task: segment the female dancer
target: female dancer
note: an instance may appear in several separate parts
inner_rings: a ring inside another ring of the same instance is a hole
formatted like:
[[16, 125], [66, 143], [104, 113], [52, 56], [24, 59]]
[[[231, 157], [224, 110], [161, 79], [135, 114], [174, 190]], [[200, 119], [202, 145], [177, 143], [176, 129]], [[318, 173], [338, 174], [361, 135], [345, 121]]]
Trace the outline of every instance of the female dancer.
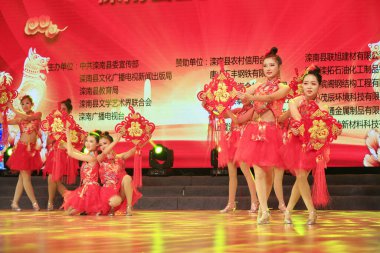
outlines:
[[[125, 211], [127, 216], [132, 216], [132, 207], [142, 195], [134, 186], [131, 177], [126, 174], [124, 167], [124, 161], [135, 154], [137, 148], [135, 147], [124, 153], [116, 154], [113, 149], [118, 142], [120, 141], [122, 134], [118, 133], [115, 142], [108, 132], [104, 132], [100, 138], [100, 150], [103, 152], [96, 157], [100, 163], [100, 178], [103, 186], [100, 191], [100, 196], [102, 207], [102, 214], [108, 214], [113, 217], [115, 210]], [[117, 201], [120, 193], [121, 197], [120, 201]], [[125, 201], [120, 205], [121, 200]]]
[[[48, 140], [48, 145], [51, 146], [45, 164], [44, 172], [44, 176], [48, 173], [48, 193], [49, 197], [47, 207], [48, 212], [54, 210], [54, 200], [57, 190], [63, 196], [67, 188], [63, 185], [62, 181], [68, 184], [71, 184], [75, 183], [77, 172], [79, 165], [77, 160], [72, 158], [67, 155], [66, 148], [66, 143], [62, 141], [58, 145], [54, 145], [55, 141], [50, 138]], [[72, 112], [73, 107], [70, 99], [66, 99], [60, 103], [60, 109], [65, 112], [69, 114]]]
[[283, 167], [282, 160], [279, 153], [279, 149], [282, 143], [282, 130], [278, 127], [277, 118], [280, 116], [285, 98], [291, 88], [280, 82], [279, 78], [282, 61], [277, 54], [277, 48], [273, 48], [264, 56], [263, 68], [267, 81], [262, 84], [256, 84], [249, 88], [246, 93], [238, 93], [240, 99], [248, 99], [254, 102], [254, 113], [251, 122], [247, 126], [243, 134], [236, 153], [235, 160], [239, 161], [242, 168], [249, 168], [249, 164], [253, 164], [256, 178], [256, 188], [260, 205], [262, 212], [259, 212], [258, 219], [258, 224], [264, 224], [269, 223], [270, 216], [267, 203], [272, 184], [273, 167], [275, 170], [276, 175], [281, 175], [275, 183], [281, 187], [275, 187], [280, 193], [278, 197], [281, 210], [285, 206], [282, 191], [282, 177], [283, 173], [278, 169]]
[[72, 146], [69, 129], [66, 130], [67, 142], [67, 152], [68, 156], [83, 162], [80, 172], [81, 183], [79, 187], [73, 191], [67, 191], [64, 196], [64, 200], [63, 207], [68, 215], [74, 215], [79, 213], [94, 214], [99, 214], [101, 210], [100, 197], [99, 199], [100, 188], [98, 181], [99, 164], [97, 160], [97, 152], [101, 131], [90, 132], [85, 141], [85, 146], [90, 153], [86, 154], [76, 151]]
[[24, 113], [15, 109], [12, 104], [8, 105], [11, 110], [15, 112], [16, 115], [14, 119], [8, 121], [8, 124], [18, 124], [20, 129], [20, 138], [13, 153], [7, 162], [8, 167], [12, 170], [19, 171], [19, 175], [13, 200], [11, 206], [12, 210], [17, 211], [21, 211], [18, 203], [22, 195], [24, 188], [32, 204], [34, 210], [39, 211], [40, 209], [36, 199], [31, 181], [31, 174], [33, 170], [38, 170], [43, 166], [41, 159], [39, 150], [36, 150], [36, 142], [39, 135], [39, 128], [42, 114], [39, 112], [33, 112], [32, 108], [34, 104], [32, 98], [28, 95], [21, 98], [21, 106]]
[[281, 149], [284, 162], [289, 170], [296, 175], [296, 180], [293, 186], [291, 194], [285, 214], [284, 222], [287, 224], [292, 224], [291, 216], [291, 212], [295, 206], [300, 196], [301, 196], [309, 212], [309, 217], [306, 224], [310, 225], [315, 224], [317, 217], [315, 208], [313, 203], [309, 184], [307, 179], [311, 170], [316, 169], [317, 165], [317, 161], [322, 159], [327, 162], [329, 158], [328, 157], [329, 149], [327, 146], [321, 154], [314, 150], [309, 150], [305, 151], [299, 137], [299, 131], [296, 127], [292, 127], [296, 121], [298, 122], [305, 117], [309, 117], [311, 112], [310, 110], [311, 102], [315, 101], [319, 108], [322, 108], [317, 96], [322, 80], [319, 67], [309, 67], [307, 70], [302, 83], [303, 91], [304, 95], [299, 96], [291, 100], [289, 104], [289, 108], [292, 119], [291, 130], [292, 134], [289, 139], [289, 140]]
[[[243, 107], [235, 109], [232, 111], [227, 111], [227, 115], [231, 120], [231, 130], [227, 137], [227, 142], [224, 146], [221, 142], [221, 151], [219, 155], [220, 160], [224, 160], [226, 161], [221, 161], [221, 165], [227, 163], [229, 178], [229, 194], [228, 203], [226, 207], [219, 212], [226, 213], [231, 211], [235, 211], [236, 207], [235, 196], [236, 198], [237, 183], [237, 167], [235, 162], [233, 161], [239, 140], [240, 140], [241, 134], [247, 122], [252, 118], [253, 112], [253, 107], [249, 100], [243, 99], [242, 101]], [[247, 181], [247, 182], [251, 197], [251, 207], [249, 211], [251, 213], [255, 213], [258, 209], [258, 200], [256, 194], [256, 189], [254, 179], [249, 167], [241, 167], [242, 171]]]

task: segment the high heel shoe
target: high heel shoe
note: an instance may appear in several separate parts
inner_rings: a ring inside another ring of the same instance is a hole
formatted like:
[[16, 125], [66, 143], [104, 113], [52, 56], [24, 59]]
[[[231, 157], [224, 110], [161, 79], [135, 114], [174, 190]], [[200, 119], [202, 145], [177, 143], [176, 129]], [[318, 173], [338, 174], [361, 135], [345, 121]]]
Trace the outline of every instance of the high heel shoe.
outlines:
[[235, 201], [234, 203], [230, 203], [230, 201], [225, 208], [219, 211], [221, 213], [225, 213], [234, 212], [236, 209], [236, 205]]
[[269, 224], [270, 222], [270, 211], [268, 210], [264, 211], [263, 211], [261, 216], [259, 220], [258, 219], [258, 224], [260, 225], [265, 224]]
[[132, 216], [132, 206], [127, 206], [126, 212], [126, 216]]
[[309, 213], [309, 217], [307, 221], [307, 225], [312, 225], [316, 224], [317, 216], [317, 214], [315, 210], [313, 211], [312, 211]]
[[286, 210], [284, 212], [284, 224], [292, 224], [291, 213], [290, 211]]
[[13, 202], [12, 201], [11, 206], [12, 211], [17, 211], [17, 212], [21, 211], [21, 208], [17, 205], [19, 204], [17, 204]]
[[48, 202], [47, 207], [47, 211], [53, 211], [54, 209], [54, 205], [50, 202]]
[[278, 205], [278, 209], [283, 212], [285, 212], [287, 207], [286, 207], [285, 203], [282, 203]]
[[257, 213], [259, 209], [259, 202], [256, 202], [251, 204], [251, 208], [248, 212], [252, 214], [253, 213]]
[[32, 205], [34, 211], [40, 211], [40, 208], [37, 202], [34, 202]]

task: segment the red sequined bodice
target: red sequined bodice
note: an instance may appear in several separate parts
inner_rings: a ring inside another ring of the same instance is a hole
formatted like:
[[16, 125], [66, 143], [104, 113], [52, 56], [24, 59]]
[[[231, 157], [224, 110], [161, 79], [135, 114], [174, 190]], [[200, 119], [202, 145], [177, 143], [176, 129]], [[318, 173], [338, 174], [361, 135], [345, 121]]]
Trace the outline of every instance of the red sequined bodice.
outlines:
[[[281, 115], [284, 102], [285, 102], [285, 98], [284, 98], [282, 99], [281, 99], [270, 102], [254, 101], [253, 105], [254, 105], [255, 110], [258, 114], [262, 114], [269, 110], [272, 111], [275, 117], [279, 117]], [[268, 81], [262, 84], [254, 91], [254, 95], [268, 95], [273, 93], [279, 90], [279, 88], [280, 80], [278, 79], [274, 81]]]
[[101, 182], [103, 185], [108, 186], [118, 185], [121, 179], [126, 173], [124, 169], [124, 160], [120, 158], [116, 158], [116, 154], [113, 152], [109, 154], [108, 154], [104, 160], [100, 163], [100, 171], [99, 171]]

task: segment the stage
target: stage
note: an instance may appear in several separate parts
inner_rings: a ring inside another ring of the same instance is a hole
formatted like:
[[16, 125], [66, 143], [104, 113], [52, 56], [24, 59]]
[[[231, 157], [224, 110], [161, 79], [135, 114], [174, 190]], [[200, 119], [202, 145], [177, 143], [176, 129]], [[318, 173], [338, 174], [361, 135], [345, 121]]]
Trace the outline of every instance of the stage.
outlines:
[[283, 225], [283, 215], [277, 210], [272, 211], [272, 222], [268, 225], [256, 225], [256, 214], [251, 215], [245, 210], [239, 210], [232, 214], [220, 214], [216, 211], [153, 211], [135, 210], [132, 217], [118, 215], [113, 217], [103, 216], [65, 216], [63, 211], [45, 212], [47, 211], [34, 212], [30, 210], [24, 210], [20, 212], [0, 211], [0, 252], [108, 252], [218, 252], [362, 252], [380, 252], [380, 213], [372, 211], [318, 211], [318, 224], [311, 226], [305, 225], [307, 215], [305, 211], [296, 211], [293, 216], [294, 225]]

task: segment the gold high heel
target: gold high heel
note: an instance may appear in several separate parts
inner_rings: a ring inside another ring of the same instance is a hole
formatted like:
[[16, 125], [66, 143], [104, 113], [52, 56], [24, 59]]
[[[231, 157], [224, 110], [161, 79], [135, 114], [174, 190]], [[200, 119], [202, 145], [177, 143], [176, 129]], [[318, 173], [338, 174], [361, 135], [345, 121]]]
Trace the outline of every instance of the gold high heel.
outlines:
[[270, 213], [269, 209], [267, 210], [262, 212], [262, 214], [259, 220], [258, 219], [258, 224], [260, 225], [265, 224], [269, 224], [270, 222]]
[[259, 202], [256, 202], [251, 204], [251, 209], [248, 211], [250, 214], [258, 212], [259, 208]]
[[37, 202], [35, 202], [31, 205], [33, 206], [33, 210], [36, 211], [40, 211], [40, 208]]
[[290, 211], [286, 210], [285, 209], [284, 216], [284, 224], [292, 224], [291, 213]]
[[54, 205], [50, 202], [48, 202], [47, 207], [47, 211], [53, 211], [54, 209]]
[[220, 213], [224, 213], [235, 212], [236, 208], [236, 202], [232, 203], [229, 202], [225, 208], [219, 211]]
[[19, 204], [17, 204], [13, 202], [12, 201], [11, 206], [12, 211], [17, 211], [18, 212], [22, 210], [18, 205]]
[[127, 206], [126, 212], [126, 216], [132, 216], [132, 206]]
[[312, 210], [309, 214], [309, 217], [307, 221], [307, 225], [312, 225], [316, 224], [317, 216], [316, 210], [313, 211]]

